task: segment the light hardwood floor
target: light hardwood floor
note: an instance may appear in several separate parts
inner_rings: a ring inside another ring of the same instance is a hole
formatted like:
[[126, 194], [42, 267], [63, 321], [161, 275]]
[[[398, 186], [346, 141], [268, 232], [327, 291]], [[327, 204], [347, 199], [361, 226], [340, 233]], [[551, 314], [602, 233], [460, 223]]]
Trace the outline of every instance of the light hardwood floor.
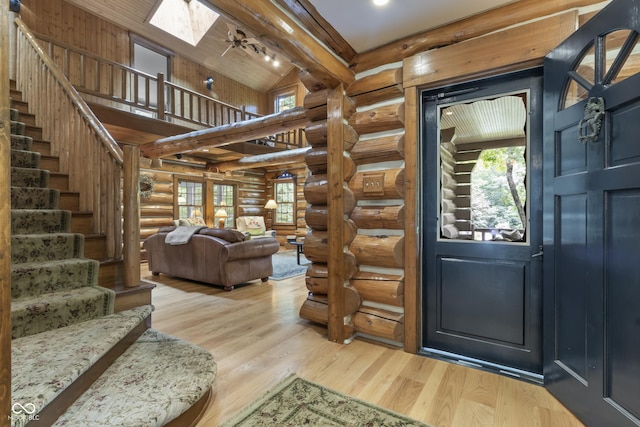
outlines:
[[152, 276], [148, 271], [146, 264], [142, 264], [142, 277], [155, 282], [158, 286], [153, 292], [153, 327], [207, 348], [215, 357], [218, 369], [214, 398], [198, 427], [215, 427], [256, 399], [291, 373], [358, 398], [374, 403], [438, 427], [466, 427], [483, 426], [520, 427], [584, 427], [581, 423], [543, 388], [529, 383], [404, 352], [400, 349], [357, 338], [346, 346], [327, 341], [325, 328], [299, 318], [298, 311], [307, 294], [303, 277], [264, 283], [257, 281], [229, 292], [213, 287], [160, 275]]

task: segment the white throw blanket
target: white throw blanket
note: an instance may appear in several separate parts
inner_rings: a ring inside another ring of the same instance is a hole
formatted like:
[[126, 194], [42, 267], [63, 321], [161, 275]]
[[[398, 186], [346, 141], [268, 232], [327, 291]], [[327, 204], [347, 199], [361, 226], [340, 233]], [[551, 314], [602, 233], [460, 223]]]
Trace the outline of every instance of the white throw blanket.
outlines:
[[171, 245], [178, 245], [185, 244], [189, 242], [192, 236], [200, 230], [207, 227], [201, 226], [178, 226], [176, 229], [168, 233], [165, 238], [165, 243]]

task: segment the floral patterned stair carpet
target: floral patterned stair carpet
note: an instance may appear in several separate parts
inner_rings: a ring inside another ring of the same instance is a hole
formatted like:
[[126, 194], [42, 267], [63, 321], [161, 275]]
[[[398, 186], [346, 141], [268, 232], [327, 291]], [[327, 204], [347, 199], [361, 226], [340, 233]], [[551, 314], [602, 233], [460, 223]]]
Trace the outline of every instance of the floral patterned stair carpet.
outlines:
[[[11, 277], [12, 299], [11, 307], [12, 329], [12, 402], [11, 426], [22, 427], [35, 418], [45, 425], [138, 426], [161, 426], [179, 416], [205, 395], [215, 380], [216, 365], [211, 354], [201, 348], [147, 328], [153, 307], [144, 306], [114, 314], [115, 291], [98, 286], [99, 261], [84, 258], [84, 235], [70, 232], [72, 212], [58, 209], [60, 191], [48, 188], [49, 171], [39, 169], [40, 155], [32, 151], [33, 138], [24, 135], [25, 125], [19, 122], [19, 111], [11, 109]], [[80, 390], [81, 395], [69, 408], [65, 391], [75, 383], [86, 383], [88, 377], [98, 379]], [[110, 365], [103, 361], [119, 357]]]

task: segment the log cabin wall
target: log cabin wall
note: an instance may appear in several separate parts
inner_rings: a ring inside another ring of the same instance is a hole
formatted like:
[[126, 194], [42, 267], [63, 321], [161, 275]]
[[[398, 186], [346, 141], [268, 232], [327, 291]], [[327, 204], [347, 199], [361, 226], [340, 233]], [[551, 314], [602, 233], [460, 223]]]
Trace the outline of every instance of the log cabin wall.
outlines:
[[347, 93], [356, 103], [356, 113], [351, 116], [349, 123], [358, 134], [357, 142], [351, 151], [351, 156], [358, 168], [349, 181], [349, 187], [355, 196], [356, 206], [349, 216], [357, 228], [357, 234], [349, 248], [357, 259], [358, 273], [349, 280], [362, 299], [362, 304], [353, 316], [355, 331], [361, 335], [402, 346], [404, 330], [403, 298], [404, 294], [404, 174], [404, 95], [402, 87], [402, 68], [397, 65], [371, 73], [361, 73], [347, 89]]
[[[108, 60], [127, 65], [132, 64], [132, 37], [128, 31], [112, 23], [100, 18], [62, 0], [22, 0], [21, 15], [25, 23], [34, 33], [48, 37], [70, 46], [83, 50]], [[208, 96], [214, 95], [208, 90], [203, 82], [209, 75], [215, 78], [213, 89], [218, 100], [236, 106], [245, 106], [247, 111], [262, 114], [267, 114], [267, 94], [256, 91], [241, 83], [223, 75], [212, 71], [175, 53], [171, 59], [171, 72], [170, 81]]]
[[[419, 189], [419, 89], [445, 85], [542, 65], [543, 57], [595, 12], [608, 3], [589, 0], [561, 0], [550, 2], [522, 0], [517, 3], [395, 43], [357, 56], [351, 65], [358, 75], [345, 93], [355, 101], [357, 111], [347, 121], [356, 134], [356, 144], [346, 156], [358, 166], [342, 196], [354, 204], [344, 212], [358, 228], [347, 253], [354, 255], [355, 266], [345, 255], [345, 268], [354, 274], [348, 278], [361, 303], [348, 324], [357, 334], [404, 347], [406, 351], [417, 352], [421, 317], [418, 237], [417, 232]], [[301, 317], [328, 325], [329, 312], [328, 283], [329, 269], [334, 267], [322, 262], [327, 250], [321, 231], [326, 229], [327, 204], [326, 193], [327, 179], [317, 161], [326, 145], [327, 130], [319, 99], [328, 93], [317, 89], [317, 81], [303, 79], [307, 88], [318, 91], [307, 95], [305, 103], [311, 123], [305, 130], [312, 149], [305, 158], [313, 175], [308, 179], [305, 194], [308, 203], [306, 221], [312, 229], [305, 243], [305, 252], [315, 262], [308, 268], [306, 280], [310, 295], [300, 311]], [[345, 307], [355, 298], [344, 296]], [[496, 46], [500, 46], [501, 55], [496, 56]]]

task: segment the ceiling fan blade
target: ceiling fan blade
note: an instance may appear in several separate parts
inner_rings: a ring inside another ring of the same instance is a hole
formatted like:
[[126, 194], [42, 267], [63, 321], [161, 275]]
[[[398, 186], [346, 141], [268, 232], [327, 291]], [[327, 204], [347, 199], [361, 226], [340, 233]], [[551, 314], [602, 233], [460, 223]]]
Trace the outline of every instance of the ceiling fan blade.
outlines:
[[237, 28], [236, 27], [236, 26], [230, 23], [226, 23], [226, 24], [228, 28], [229, 38], [233, 38], [233, 37], [236, 33]]
[[223, 57], [230, 49], [234, 47], [234, 45], [229, 45], [225, 51], [221, 54], [221, 57]]
[[261, 45], [261, 42], [255, 38], [252, 37], [250, 38], [245, 39], [245, 41], [249, 44]]

